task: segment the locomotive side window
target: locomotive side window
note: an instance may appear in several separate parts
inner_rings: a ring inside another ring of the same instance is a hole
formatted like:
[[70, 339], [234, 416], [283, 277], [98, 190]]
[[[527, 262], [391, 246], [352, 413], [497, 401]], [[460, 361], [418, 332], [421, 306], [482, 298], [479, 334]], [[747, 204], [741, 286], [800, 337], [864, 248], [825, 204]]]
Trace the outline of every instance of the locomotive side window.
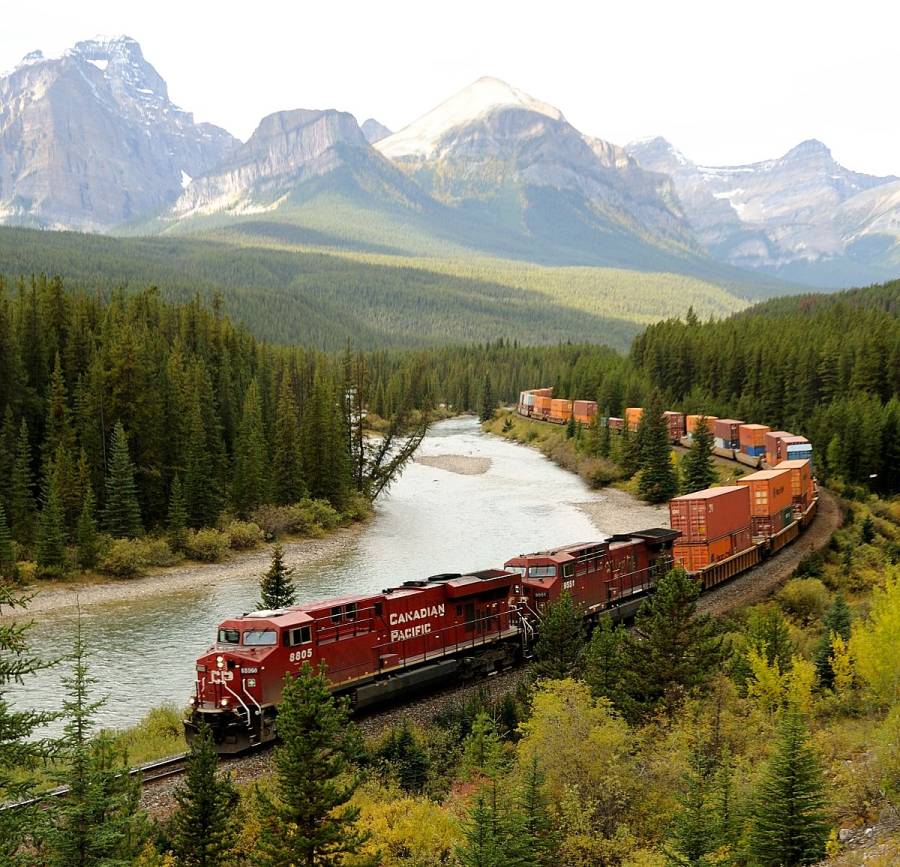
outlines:
[[219, 629], [218, 634], [218, 639], [219, 643], [238, 644], [240, 641], [240, 630], [228, 628], [229, 629]]
[[343, 610], [342, 606], [336, 606], [331, 608], [331, 619], [333, 623], [338, 624], [342, 622], [343, 616]]
[[563, 577], [570, 577], [573, 575], [574, 567], [572, 563], [568, 563], [563, 565]]
[[529, 577], [534, 578], [556, 577], [557, 571], [555, 566], [531, 566], [529, 570]]
[[357, 603], [347, 603], [345, 610], [345, 619], [348, 621], [355, 621], [357, 614]]
[[290, 631], [290, 645], [296, 645], [310, 643], [311, 641], [311, 627], [307, 626], [303, 626]]
[[243, 635], [243, 642], [245, 646], [272, 646], [277, 644], [277, 634], [275, 630], [267, 629], [265, 630], [246, 630]]

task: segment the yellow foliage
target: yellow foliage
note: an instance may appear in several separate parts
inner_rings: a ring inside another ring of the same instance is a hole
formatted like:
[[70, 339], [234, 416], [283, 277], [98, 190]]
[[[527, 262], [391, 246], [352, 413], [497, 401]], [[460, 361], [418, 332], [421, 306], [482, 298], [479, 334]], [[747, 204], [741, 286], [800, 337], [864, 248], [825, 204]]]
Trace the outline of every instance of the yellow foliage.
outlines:
[[816, 672], [815, 667], [810, 661], [795, 655], [792, 660], [792, 667], [784, 676], [785, 700], [799, 709], [802, 713], [811, 713], [813, 704], [813, 689], [816, 679]]
[[772, 716], [787, 702], [795, 706], [806, 714], [812, 710], [813, 700], [813, 688], [816, 677], [815, 667], [812, 663], [800, 656], [793, 656], [790, 670], [782, 673], [776, 660], [769, 664], [765, 656], [752, 647], [748, 653], [748, 661], [752, 677], [748, 681], [748, 697], [752, 699], [763, 713]]
[[358, 854], [345, 860], [348, 865], [372, 864], [374, 859], [383, 867], [400, 867], [407, 865], [426, 867], [448, 863], [456, 845], [462, 843], [463, 835], [460, 821], [452, 812], [426, 798], [404, 795], [399, 789], [382, 787], [373, 782], [361, 787], [354, 796], [353, 804], [361, 809], [356, 828], [371, 835]]
[[853, 665], [849, 650], [848, 643], [838, 633], [831, 633], [832, 654], [830, 660], [831, 667], [834, 674], [834, 691], [840, 697], [846, 696], [853, 687]]
[[900, 567], [894, 566], [887, 571], [884, 589], [875, 589], [869, 621], [855, 624], [851, 637], [849, 648], [858, 678], [867, 684], [877, 700], [885, 706], [900, 702], [900, 599]]

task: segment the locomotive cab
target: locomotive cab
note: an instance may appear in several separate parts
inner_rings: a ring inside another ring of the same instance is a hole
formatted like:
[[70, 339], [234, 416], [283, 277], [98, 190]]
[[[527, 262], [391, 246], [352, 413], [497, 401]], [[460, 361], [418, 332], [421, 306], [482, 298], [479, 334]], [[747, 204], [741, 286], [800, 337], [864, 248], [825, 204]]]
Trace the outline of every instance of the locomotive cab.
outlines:
[[186, 736], [189, 742], [203, 723], [209, 726], [221, 752], [235, 752], [275, 738], [275, 708], [280, 700], [283, 674], [305, 662], [314, 663], [313, 620], [306, 612], [285, 609], [277, 611], [261, 611], [224, 621], [218, 626], [215, 643], [197, 660], [195, 688], [189, 700], [190, 716], [185, 721]]

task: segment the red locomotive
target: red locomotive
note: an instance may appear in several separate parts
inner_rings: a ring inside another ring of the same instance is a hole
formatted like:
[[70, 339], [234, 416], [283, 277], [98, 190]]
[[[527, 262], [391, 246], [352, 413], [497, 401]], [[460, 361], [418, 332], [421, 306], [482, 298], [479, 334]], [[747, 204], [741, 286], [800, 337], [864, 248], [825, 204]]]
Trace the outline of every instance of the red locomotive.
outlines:
[[220, 752], [237, 752], [274, 739], [276, 714], [285, 673], [297, 672], [305, 661], [316, 667], [324, 661], [334, 693], [348, 695], [359, 709], [452, 677], [485, 675], [510, 665], [527, 652], [545, 606], [567, 589], [589, 619], [609, 610], [618, 618], [630, 615], [659, 577], [672, 567], [671, 548], [679, 533], [665, 529], [653, 530], [511, 558], [504, 569], [490, 569], [468, 574], [442, 574], [367, 596], [350, 596], [273, 611], [259, 611], [221, 622], [215, 643], [198, 661], [191, 715], [185, 724], [189, 739], [203, 720], [211, 727]]

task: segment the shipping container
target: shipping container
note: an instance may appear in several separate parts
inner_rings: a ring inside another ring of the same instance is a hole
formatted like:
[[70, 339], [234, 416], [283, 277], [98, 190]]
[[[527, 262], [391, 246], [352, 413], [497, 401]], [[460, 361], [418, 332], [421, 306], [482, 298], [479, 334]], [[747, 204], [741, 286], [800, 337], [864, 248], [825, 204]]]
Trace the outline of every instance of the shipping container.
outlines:
[[670, 442], [677, 443], [685, 433], [685, 417], [683, 413], [672, 411], [665, 411], [663, 415], [666, 421], [669, 433]]
[[550, 410], [548, 419], [559, 422], [566, 422], [571, 418], [573, 413], [572, 408], [572, 401], [564, 399], [551, 399], [550, 404]]
[[524, 392], [523, 404], [528, 407], [533, 407], [535, 403], [535, 396], [533, 392]]
[[782, 451], [782, 440], [787, 437], [794, 437], [792, 433], [785, 431], [771, 431], [765, 435], [766, 457], [766, 462], [773, 467], [783, 460], [785, 456]]
[[535, 400], [533, 414], [541, 417], [545, 417], [549, 415], [551, 407], [551, 399], [549, 396], [535, 395]]
[[748, 456], [753, 457], [765, 457], [765, 446], [742, 446], [741, 451]]
[[625, 425], [625, 421], [623, 418], [615, 417], [608, 417], [608, 425], [611, 430], [622, 431]]
[[625, 409], [625, 420], [629, 430], [632, 431], [636, 431], [644, 410], [638, 407], [630, 407]]
[[737, 479], [737, 483], [750, 489], [750, 506], [752, 517], [770, 517], [792, 505], [792, 494], [791, 471], [787, 469], [770, 469], [757, 472]]
[[576, 421], [585, 424], [590, 424], [593, 420], [597, 413], [597, 405], [596, 401], [576, 400], [573, 403], [573, 411]]
[[553, 391], [553, 387], [545, 387], [531, 390], [534, 395], [541, 397], [552, 397]]
[[788, 469], [791, 473], [791, 488], [792, 498], [794, 503], [806, 502], [807, 505], [812, 497], [813, 487], [810, 461], [804, 460], [786, 460], [777, 465], [777, 470]]
[[721, 447], [734, 449], [739, 447], [739, 429], [744, 423], [743, 421], [731, 419], [717, 419], [714, 423], [713, 431], [716, 439], [720, 439], [724, 442]]
[[811, 445], [805, 445], [798, 444], [796, 445], [788, 445], [786, 449], [786, 460], [804, 460], [809, 462], [812, 471], [814, 471], [813, 454]]
[[752, 547], [753, 543], [750, 525], [736, 532], [708, 542], [685, 542], [677, 541], [673, 547], [673, 557], [676, 563], [683, 566], [688, 572], [695, 572], [715, 563], [740, 553]]
[[711, 433], [713, 432], [714, 424], [718, 419], [714, 416], [706, 416], [694, 414], [686, 416], [686, 432], [688, 436], [692, 436], [701, 418], [705, 418], [706, 420], [707, 426]]
[[[765, 450], [765, 435], [770, 432], [769, 426], [758, 424], [742, 424], [738, 430], [740, 449], [746, 454], [757, 455], [764, 454]], [[753, 452], [749, 449], [757, 449]]]
[[739, 531], [750, 526], [750, 497], [747, 488], [739, 486], [728, 486], [708, 489], [672, 499], [669, 504], [671, 528], [682, 533], [680, 542], [708, 542]]

